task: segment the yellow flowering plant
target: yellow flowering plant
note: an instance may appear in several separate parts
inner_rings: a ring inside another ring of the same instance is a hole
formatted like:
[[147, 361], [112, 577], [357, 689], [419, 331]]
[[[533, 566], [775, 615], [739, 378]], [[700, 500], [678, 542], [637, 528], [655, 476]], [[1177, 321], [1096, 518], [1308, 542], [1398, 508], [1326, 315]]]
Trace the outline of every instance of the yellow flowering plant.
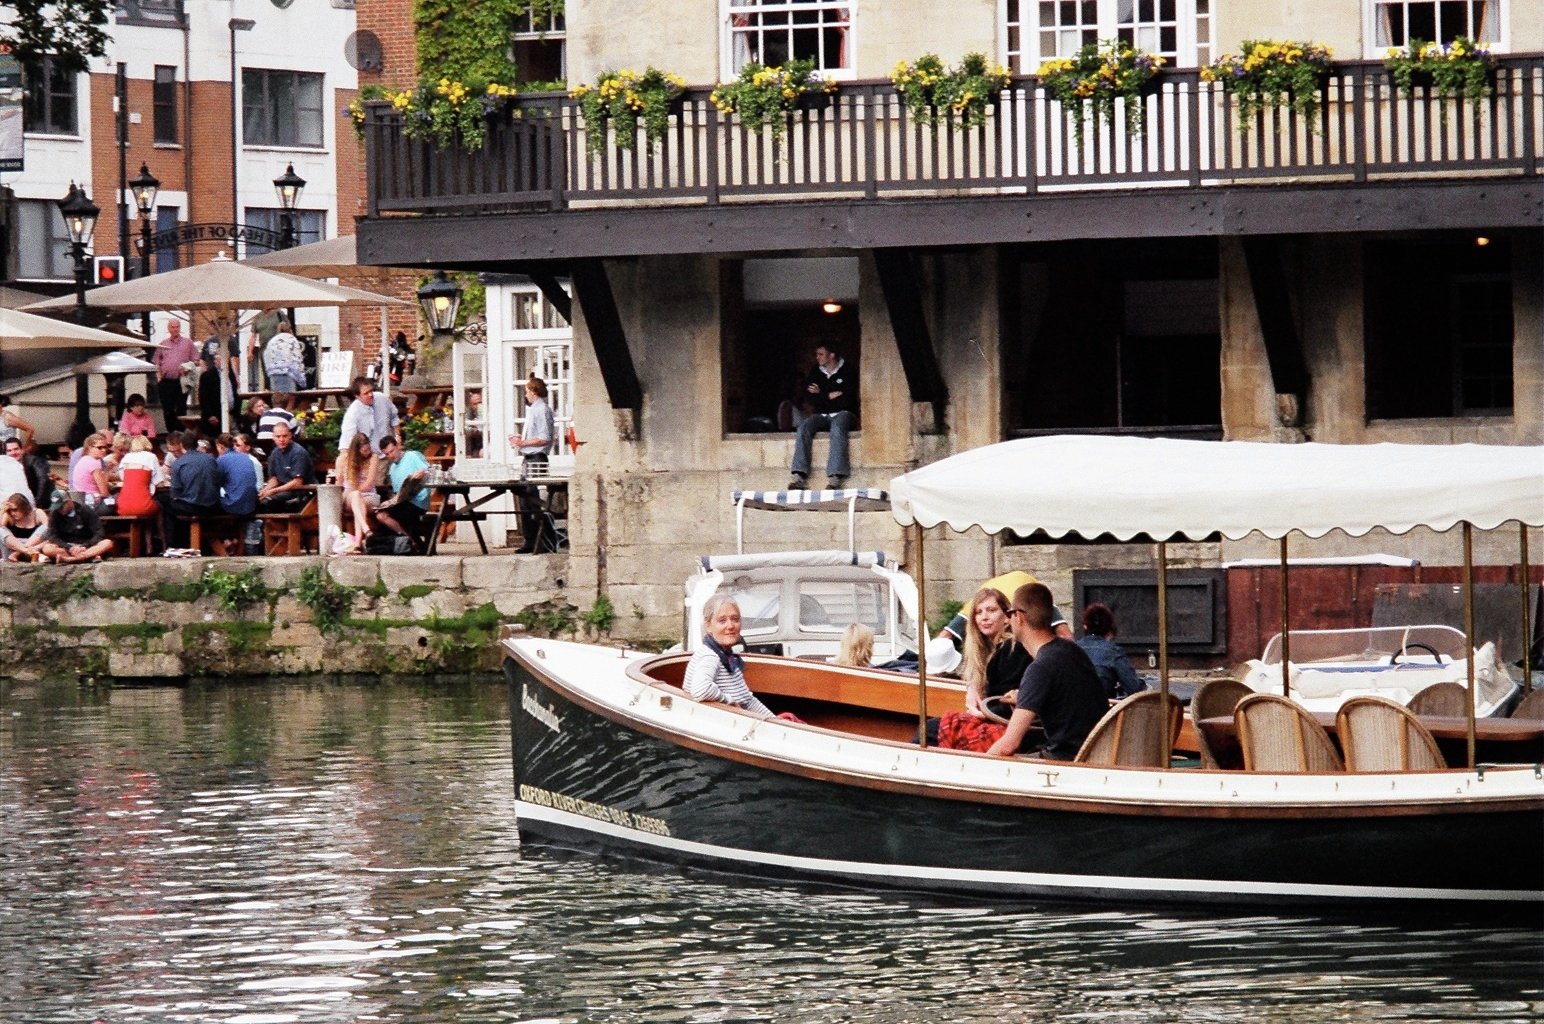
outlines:
[[299, 428], [298, 435], [307, 442], [316, 442], [324, 446], [326, 455], [335, 456], [337, 442], [340, 435], [344, 411], [339, 409], [306, 408], [296, 413], [296, 421]]
[[1092, 114], [1110, 125], [1115, 121], [1118, 100], [1124, 100], [1124, 117], [1127, 130], [1140, 135], [1144, 127], [1144, 110], [1141, 98], [1143, 89], [1166, 62], [1164, 57], [1136, 50], [1123, 40], [1104, 40], [1086, 44], [1071, 58], [1056, 58], [1043, 62], [1036, 73], [1040, 83], [1074, 118], [1074, 134], [1080, 149], [1083, 142], [1085, 105], [1092, 108]]
[[1240, 131], [1247, 131], [1256, 114], [1267, 107], [1290, 106], [1313, 127], [1320, 100], [1321, 85], [1329, 73], [1332, 57], [1330, 49], [1321, 43], [1263, 40], [1245, 40], [1238, 55], [1225, 54], [1201, 70], [1202, 81], [1216, 83], [1234, 97], [1239, 107]]
[[1008, 69], [987, 59], [982, 53], [973, 52], [966, 55], [955, 68], [946, 68], [937, 54], [927, 53], [914, 63], [898, 62], [891, 74], [891, 81], [914, 120], [932, 125], [942, 118], [951, 118], [961, 130], [985, 124], [987, 107], [1012, 80]]
[[679, 76], [650, 66], [641, 74], [628, 69], [608, 71], [599, 75], [594, 85], [582, 84], [570, 90], [569, 95], [579, 103], [586, 130], [588, 148], [593, 153], [601, 152], [606, 140], [608, 121], [614, 130], [613, 134], [616, 147], [623, 149], [634, 149], [638, 125], [642, 125], [649, 146], [657, 145], [668, 129], [671, 105], [685, 92], [686, 82]]
[[1409, 96], [1418, 85], [1430, 85], [1440, 96], [1452, 96], [1473, 101], [1490, 94], [1496, 59], [1484, 44], [1460, 35], [1447, 45], [1413, 39], [1406, 46], [1388, 49], [1384, 62], [1399, 90]]
[[721, 113], [736, 115], [747, 129], [755, 132], [770, 126], [774, 140], [780, 138], [786, 127], [784, 115], [795, 108], [803, 96], [826, 97], [837, 91], [837, 83], [819, 76], [812, 59], [793, 60], [778, 67], [768, 67], [756, 62], [747, 63], [733, 82], [717, 84], [709, 99]]
[[458, 143], [470, 152], [480, 149], [485, 141], [488, 118], [508, 108], [508, 101], [519, 93], [516, 87], [499, 83], [472, 81], [465, 82], [448, 78], [435, 79], [426, 79], [412, 89], [396, 91], [376, 86], [366, 86], [344, 110], [351, 120], [357, 133], [362, 133], [367, 103], [373, 100], [387, 100], [394, 111], [402, 115], [404, 134], [411, 138], [430, 140], [442, 149]]

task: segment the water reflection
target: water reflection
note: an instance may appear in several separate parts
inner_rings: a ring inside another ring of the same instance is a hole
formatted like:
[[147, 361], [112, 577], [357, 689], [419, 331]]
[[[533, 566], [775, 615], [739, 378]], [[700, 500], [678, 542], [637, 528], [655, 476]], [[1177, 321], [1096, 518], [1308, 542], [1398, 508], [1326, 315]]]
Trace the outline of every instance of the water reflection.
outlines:
[[1531, 922], [1473, 925], [1432, 917], [1410, 921], [941, 903], [876, 892], [818, 892], [651, 871], [583, 857], [519, 851], [513, 824], [505, 695], [497, 683], [287, 684], [99, 689], [0, 684], [7, 728], [0, 732], [0, 956], [0, 1018], [24, 1021], [196, 1022], [771, 1021], [1061, 1020], [1092, 1021], [1534, 1021], [1544, 1016], [1544, 944]]

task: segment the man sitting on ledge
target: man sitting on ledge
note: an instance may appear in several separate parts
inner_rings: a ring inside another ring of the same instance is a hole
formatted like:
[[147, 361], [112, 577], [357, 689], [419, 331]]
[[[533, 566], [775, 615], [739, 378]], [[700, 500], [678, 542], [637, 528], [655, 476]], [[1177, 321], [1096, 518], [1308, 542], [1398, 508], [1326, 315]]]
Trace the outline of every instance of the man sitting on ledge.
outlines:
[[105, 532], [97, 513], [83, 501], [78, 500], [75, 492], [57, 491], [54, 496], [49, 517], [46, 537], [40, 545], [40, 553], [58, 563], [65, 564], [101, 560], [113, 550], [113, 541], [105, 536]]
[[799, 424], [791, 467], [792, 478], [788, 486], [790, 490], [806, 490], [811, 461], [814, 436], [817, 432], [829, 430], [831, 436], [827, 464], [827, 488], [842, 489], [850, 472], [848, 449], [849, 432], [853, 429], [859, 404], [857, 371], [838, 355], [831, 344], [823, 343], [814, 350], [816, 365], [806, 379], [799, 399], [808, 402], [812, 413]]

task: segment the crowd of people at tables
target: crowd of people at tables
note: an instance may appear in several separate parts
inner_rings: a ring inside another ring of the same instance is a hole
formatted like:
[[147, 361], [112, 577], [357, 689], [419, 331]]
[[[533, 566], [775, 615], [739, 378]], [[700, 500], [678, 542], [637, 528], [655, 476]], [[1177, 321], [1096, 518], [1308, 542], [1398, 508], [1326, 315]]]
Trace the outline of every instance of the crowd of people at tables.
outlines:
[[[929, 745], [1006, 756], [1023, 754], [1070, 761], [1112, 703], [1147, 688], [1115, 639], [1117, 629], [1112, 611], [1102, 603], [1089, 604], [1082, 615], [1083, 635], [1075, 641], [1070, 626], [1054, 605], [1049, 588], [1018, 571], [992, 581], [978, 591], [928, 647], [929, 675], [960, 678], [966, 685], [965, 710], [927, 719], [925, 732]], [[732, 596], [720, 594], [707, 601], [704, 611], [704, 640], [687, 665], [682, 687], [695, 700], [728, 703], [764, 719], [775, 716], [751, 691], [744, 677], [744, 662], [734, 650], [740, 642], [740, 609]], [[874, 630], [861, 622], [847, 626], [834, 664], [873, 668]], [[914, 672], [915, 659], [878, 666]], [[999, 586], [1016, 582], [1011, 600]]]

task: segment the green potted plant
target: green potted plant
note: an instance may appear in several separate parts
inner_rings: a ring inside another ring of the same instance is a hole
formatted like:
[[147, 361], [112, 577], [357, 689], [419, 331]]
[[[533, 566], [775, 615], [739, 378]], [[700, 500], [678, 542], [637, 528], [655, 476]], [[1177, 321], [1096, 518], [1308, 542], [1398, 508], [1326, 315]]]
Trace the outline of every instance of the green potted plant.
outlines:
[[1104, 40], [1084, 45], [1074, 57], [1053, 59], [1043, 63], [1036, 72], [1040, 83], [1074, 118], [1074, 133], [1079, 148], [1083, 145], [1085, 104], [1092, 108], [1093, 115], [1113, 125], [1118, 101], [1124, 101], [1125, 124], [1128, 131], [1140, 134], [1144, 126], [1144, 111], [1141, 99], [1148, 85], [1165, 63], [1164, 57], [1136, 50], [1122, 40]]
[[1005, 67], [990, 61], [980, 52], [966, 54], [958, 66], [946, 69], [937, 54], [926, 54], [914, 63], [899, 62], [891, 73], [891, 81], [912, 117], [920, 123], [935, 124], [942, 118], [951, 116], [960, 130], [984, 125], [988, 107], [1011, 81], [1011, 75]]
[[748, 130], [759, 131], [764, 127], [770, 127], [774, 140], [779, 139], [785, 130], [785, 114], [810, 100], [828, 101], [837, 88], [836, 82], [820, 77], [811, 58], [791, 61], [781, 66], [769, 67], [756, 62], [746, 63], [735, 80], [717, 85], [709, 99], [721, 113], [736, 115]]
[[1440, 43], [1412, 39], [1406, 46], [1388, 49], [1384, 63], [1400, 92], [1410, 96], [1417, 87], [1433, 88], [1439, 96], [1460, 98], [1472, 101], [1491, 94], [1496, 58], [1484, 45], [1461, 35], [1445, 47]]
[[1322, 44], [1296, 41], [1246, 40], [1239, 55], [1225, 54], [1201, 70], [1202, 81], [1218, 83], [1239, 105], [1240, 131], [1247, 131], [1256, 114], [1265, 108], [1290, 106], [1313, 127], [1320, 100], [1320, 89], [1330, 70], [1331, 50]]
[[670, 113], [674, 104], [685, 91], [685, 81], [681, 77], [650, 66], [641, 74], [628, 69], [608, 71], [598, 76], [594, 85], [580, 84], [568, 94], [579, 103], [586, 130], [588, 149], [596, 154], [604, 147], [608, 122], [614, 130], [613, 137], [617, 148], [630, 150], [635, 146], [638, 124], [642, 125], [649, 146], [657, 145], [668, 129]]

